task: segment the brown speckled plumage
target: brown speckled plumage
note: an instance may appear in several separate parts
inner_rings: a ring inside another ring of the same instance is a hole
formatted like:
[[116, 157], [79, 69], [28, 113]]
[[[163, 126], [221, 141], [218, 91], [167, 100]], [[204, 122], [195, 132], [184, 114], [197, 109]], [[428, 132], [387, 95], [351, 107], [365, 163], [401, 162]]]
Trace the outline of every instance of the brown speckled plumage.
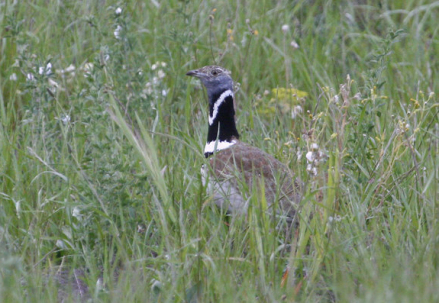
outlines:
[[[248, 194], [253, 193], [253, 185], [260, 187], [263, 183], [265, 186], [265, 197], [268, 205], [278, 204], [282, 212], [288, 216], [293, 217], [296, 210], [297, 204], [300, 200], [300, 184], [295, 180], [292, 172], [281, 162], [272, 156], [257, 148], [239, 141], [231, 147], [218, 152], [210, 158], [209, 162], [214, 174], [210, 180], [217, 183], [217, 189], [214, 193], [214, 201], [219, 207], [224, 208], [231, 212], [246, 212], [248, 206], [246, 197], [239, 182], [245, 181], [248, 188]], [[232, 190], [232, 195], [229, 186], [238, 190]]]

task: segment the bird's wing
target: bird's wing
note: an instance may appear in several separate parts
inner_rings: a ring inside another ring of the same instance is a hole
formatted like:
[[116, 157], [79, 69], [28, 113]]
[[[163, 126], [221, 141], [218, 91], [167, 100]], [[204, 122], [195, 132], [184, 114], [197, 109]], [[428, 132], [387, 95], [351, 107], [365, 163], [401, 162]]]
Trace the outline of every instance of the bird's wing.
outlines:
[[265, 194], [268, 204], [272, 204], [278, 201], [282, 210], [287, 213], [293, 214], [296, 207], [300, 200], [300, 187], [297, 181], [294, 180], [294, 174], [282, 163], [272, 156], [257, 148], [238, 141], [237, 143], [230, 148], [226, 149], [214, 154], [210, 160], [210, 164], [214, 173], [216, 179], [220, 182], [228, 179], [229, 181], [234, 180], [238, 185], [239, 179], [245, 182], [250, 192], [254, 183], [261, 184], [262, 180], [265, 187]]

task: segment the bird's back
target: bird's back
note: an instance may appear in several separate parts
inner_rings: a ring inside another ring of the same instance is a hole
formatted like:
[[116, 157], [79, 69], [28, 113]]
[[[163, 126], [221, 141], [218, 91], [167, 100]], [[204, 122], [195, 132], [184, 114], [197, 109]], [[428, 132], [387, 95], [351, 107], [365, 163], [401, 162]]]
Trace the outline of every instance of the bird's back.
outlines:
[[[257, 186], [257, 192], [261, 193], [261, 186], [264, 185], [265, 198], [269, 207], [278, 206], [283, 214], [293, 217], [300, 199], [300, 185], [298, 181], [294, 180], [294, 174], [281, 162], [260, 149], [238, 141], [233, 146], [215, 153], [210, 159], [210, 165], [213, 172], [211, 177], [216, 184], [215, 188], [210, 189], [214, 192], [214, 200], [217, 205], [233, 213], [241, 213], [247, 211], [247, 203], [249, 196], [253, 191], [253, 186]], [[247, 196], [243, 192], [243, 186], [246, 187]]]

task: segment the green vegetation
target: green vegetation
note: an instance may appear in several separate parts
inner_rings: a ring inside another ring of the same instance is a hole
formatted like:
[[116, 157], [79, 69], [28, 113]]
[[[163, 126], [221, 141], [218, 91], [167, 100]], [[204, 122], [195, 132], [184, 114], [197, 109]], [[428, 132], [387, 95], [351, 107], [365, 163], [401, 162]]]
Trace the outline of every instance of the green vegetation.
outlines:
[[[439, 85], [439, 2], [427, 0], [277, 1], [89, 1], [5, 1], [0, 1], [0, 233], [0, 302], [53, 302], [64, 296], [67, 301], [79, 299], [78, 284], [88, 287], [87, 297], [94, 301], [147, 302], [317, 302], [439, 302], [439, 103], [436, 95]], [[207, 128], [207, 98], [199, 83], [185, 76], [187, 70], [215, 63], [230, 69], [239, 87], [237, 94], [237, 122], [243, 140], [264, 149], [288, 165], [307, 184], [298, 220], [301, 227], [289, 237], [272, 227], [276, 225], [254, 204], [247, 218], [231, 222], [213, 206], [201, 183], [200, 168], [205, 161], [202, 154]], [[62, 273], [68, 286], [58, 285]], [[288, 267], [288, 279], [283, 279], [283, 271]]]

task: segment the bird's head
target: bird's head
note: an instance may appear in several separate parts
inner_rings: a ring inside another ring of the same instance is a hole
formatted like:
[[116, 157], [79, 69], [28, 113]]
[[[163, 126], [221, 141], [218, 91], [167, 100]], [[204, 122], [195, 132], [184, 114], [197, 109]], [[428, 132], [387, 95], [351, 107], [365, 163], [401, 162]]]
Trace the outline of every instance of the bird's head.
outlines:
[[233, 81], [231, 77], [231, 72], [226, 69], [219, 66], [211, 65], [213, 66], [207, 66], [194, 70], [187, 72], [186, 75], [196, 77], [200, 79], [203, 84], [206, 88], [209, 95], [213, 95], [223, 91], [229, 90], [233, 90]]

